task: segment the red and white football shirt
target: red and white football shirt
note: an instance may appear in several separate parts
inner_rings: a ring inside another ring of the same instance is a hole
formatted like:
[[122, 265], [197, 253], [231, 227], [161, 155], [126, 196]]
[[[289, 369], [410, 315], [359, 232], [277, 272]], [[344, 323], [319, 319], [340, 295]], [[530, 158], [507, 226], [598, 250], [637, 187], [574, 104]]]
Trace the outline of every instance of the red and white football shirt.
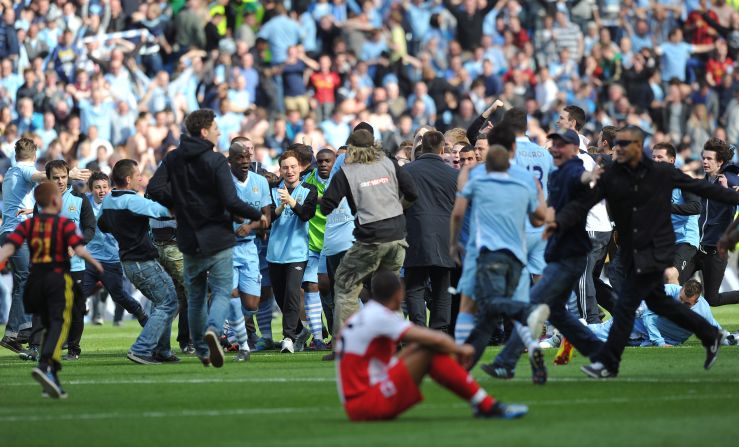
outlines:
[[342, 403], [362, 394], [373, 385], [385, 381], [388, 376], [388, 370], [398, 361], [393, 357], [396, 352], [397, 344], [407, 330], [412, 327], [412, 323], [404, 319], [400, 315], [374, 300], [370, 300], [361, 310], [348, 319], [340, 334], [337, 346], [337, 382], [339, 394]]

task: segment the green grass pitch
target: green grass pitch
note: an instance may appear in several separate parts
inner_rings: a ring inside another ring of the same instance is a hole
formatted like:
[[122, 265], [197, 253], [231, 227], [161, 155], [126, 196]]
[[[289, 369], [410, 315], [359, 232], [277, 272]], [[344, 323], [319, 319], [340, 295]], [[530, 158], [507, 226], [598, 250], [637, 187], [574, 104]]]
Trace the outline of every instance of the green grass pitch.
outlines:
[[[627, 348], [619, 379], [599, 383], [585, 378], [578, 369], [586, 360], [577, 355], [570, 366], [552, 366], [553, 349], [547, 351], [550, 379], [546, 386], [532, 386], [527, 359], [522, 359], [515, 380], [498, 382], [476, 369], [474, 375], [489, 392], [502, 400], [529, 404], [530, 416], [518, 421], [474, 420], [467, 405], [427, 379], [423, 387], [425, 401], [393, 422], [349, 424], [337, 400], [334, 364], [321, 362], [318, 353], [283, 355], [277, 353], [255, 354], [249, 363], [228, 362], [222, 369], [203, 368], [195, 357], [189, 356], [179, 365], [136, 366], [124, 357], [137, 332], [138, 326], [130, 320], [123, 327], [87, 326], [83, 338], [83, 357], [75, 363], [67, 362], [60, 376], [70, 398], [58, 401], [42, 399], [40, 387], [30, 376], [31, 364], [20, 360], [8, 350], [0, 349], [0, 446], [232, 446], [455, 446], [592, 446], [739, 446], [739, 347], [722, 347], [718, 362], [710, 372], [703, 371], [704, 349], [692, 338], [686, 346], [671, 348]], [[716, 318], [730, 330], [739, 329], [739, 306], [715, 309]], [[496, 350], [491, 347], [483, 359], [489, 360]]]

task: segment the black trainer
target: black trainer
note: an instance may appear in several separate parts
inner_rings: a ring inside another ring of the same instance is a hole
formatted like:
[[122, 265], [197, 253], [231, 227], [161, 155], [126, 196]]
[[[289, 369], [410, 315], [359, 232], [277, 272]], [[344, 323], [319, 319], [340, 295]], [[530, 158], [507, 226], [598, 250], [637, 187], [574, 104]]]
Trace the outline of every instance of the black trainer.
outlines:
[[154, 353], [153, 358], [157, 361], [161, 363], [180, 363], [181, 361], [176, 355], [172, 354], [168, 355], [170, 356], [165, 356], [160, 353]]
[[76, 353], [71, 352], [62, 357], [64, 361], [74, 361], [79, 360], [81, 354], [77, 353]]
[[704, 369], [709, 370], [717, 360], [718, 351], [727, 335], [723, 330], [718, 330], [716, 337], [713, 342], [709, 346], [705, 346], [706, 350], [706, 359], [704, 365]]
[[481, 365], [481, 369], [487, 374], [496, 379], [508, 380], [514, 378], [514, 372], [505, 367], [493, 363], [489, 364], [485, 364]]
[[529, 351], [529, 358], [531, 366], [532, 372], [532, 380], [534, 384], [539, 384], [544, 385], [547, 381], [547, 370], [545, 364], [544, 358], [544, 354], [542, 348], [537, 347]]
[[580, 367], [581, 371], [590, 377], [596, 379], [606, 379], [613, 378], [617, 377], [617, 373], [612, 372], [607, 369], [601, 362], [595, 362], [589, 365], [584, 365]]
[[19, 359], [27, 361], [37, 361], [39, 356], [39, 347], [35, 345], [32, 345], [27, 349], [22, 350], [19, 354]]
[[13, 338], [8, 336], [4, 336], [0, 341], [0, 346], [4, 347], [16, 353], [20, 353], [23, 349], [22, 345], [17, 338]]
[[146, 365], [155, 365], [162, 363], [152, 356], [148, 356], [136, 354], [132, 352], [128, 352], [127, 358], [135, 363]]

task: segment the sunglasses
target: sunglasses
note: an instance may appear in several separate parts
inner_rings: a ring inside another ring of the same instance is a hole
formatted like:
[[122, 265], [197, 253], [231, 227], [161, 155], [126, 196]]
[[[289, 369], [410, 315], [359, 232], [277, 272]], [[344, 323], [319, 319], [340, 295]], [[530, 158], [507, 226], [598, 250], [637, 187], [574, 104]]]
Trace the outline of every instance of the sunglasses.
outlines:
[[629, 145], [637, 142], [637, 140], [615, 140], [614, 143], [614, 147], [616, 146], [625, 147], [629, 146]]

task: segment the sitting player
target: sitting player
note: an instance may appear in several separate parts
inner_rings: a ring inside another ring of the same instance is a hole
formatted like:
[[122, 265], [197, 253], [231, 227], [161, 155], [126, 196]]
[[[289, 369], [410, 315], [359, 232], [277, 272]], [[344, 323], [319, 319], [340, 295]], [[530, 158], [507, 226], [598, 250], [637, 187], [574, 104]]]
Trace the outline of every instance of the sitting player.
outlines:
[[70, 259], [68, 247], [73, 249], [74, 253], [96, 268], [98, 272], [103, 272], [103, 268], [99, 262], [94, 259], [84, 247], [82, 238], [73, 222], [58, 215], [62, 205], [61, 195], [53, 183], [42, 183], [34, 190], [34, 197], [39, 209], [39, 214], [19, 224], [0, 249], [0, 262], [3, 262], [27, 241], [30, 251], [31, 268], [24, 296], [25, 310], [39, 317], [45, 330], [41, 347], [38, 367], [33, 369], [32, 376], [42, 385], [44, 394], [52, 398], [65, 398], [67, 395], [61, 387], [57, 374], [61, 369], [61, 348], [69, 332], [73, 302], [73, 281], [70, 275]]
[[[337, 366], [339, 395], [350, 420], [357, 421], [393, 419], [422, 400], [419, 386], [425, 376], [430, 375], [433, 380], [471, 403], [475, 417], [512, 419], [524, 416], [529, 411], [525, 405], [507, 405], [497, 401], [487, 394], [469, 374], [450, 354], [454, 354], [464, 363], [470, 362], [475, 350], [471, 345], [456, 345], [453, 339], [444, 333], [413, 325], [398, 314], [404, 295], [399, 278], [392, 271], [380, 270], [372, 278], [372, 299], [358, 312], [348, 319], [340, 334], [337, 346]], [[398, 342], [406, 343], [406, 347], [395, 356], [396, 348]]]

